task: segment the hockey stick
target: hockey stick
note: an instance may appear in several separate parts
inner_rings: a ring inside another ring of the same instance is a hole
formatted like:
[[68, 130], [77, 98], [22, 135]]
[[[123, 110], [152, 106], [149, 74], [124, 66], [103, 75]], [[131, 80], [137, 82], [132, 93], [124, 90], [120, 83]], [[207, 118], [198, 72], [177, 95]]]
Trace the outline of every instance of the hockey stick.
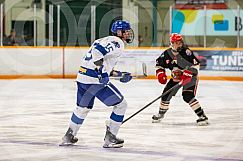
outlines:
[[168, 90], [158, 97], [152, 101], [142, 108], [126, 119], [121, 123], [123, 124], [127, 121], [129, 120], [136, 115], [145, 109], [158, 100], [162, 97], [164, 96], [173, 90], [179, 87], [180, 85], [181, 87], [182, 82], [183, 81], [180, 82], [176, 85]]
[[[133, 78], [146, 78], [147, 76], [147, 67], [145, 63], [142, 63], [142, 73], [143, 71], [142, 75], [132, 75]], [[123, 77], [121, 76], [122, 77], [117, 77], [113, 76], [109, 78], [112, 78], [110, 79], [118, 80]], [[127, 72], [123, 72], [121, 73], [125, 73]]]
[[147, 77], [147, 68], [146, 63], [142, 63], [142, 67], [143, 75], [142, 76], [138, 75], [137, 78], [143, 78]]
[[142, 75], [138, 75], [132, 76], [135, 78], [146, 78], [148, 74], [147, 73], [147, 68], [146, 63], [142, 63], [142, 70], [143, 74]]

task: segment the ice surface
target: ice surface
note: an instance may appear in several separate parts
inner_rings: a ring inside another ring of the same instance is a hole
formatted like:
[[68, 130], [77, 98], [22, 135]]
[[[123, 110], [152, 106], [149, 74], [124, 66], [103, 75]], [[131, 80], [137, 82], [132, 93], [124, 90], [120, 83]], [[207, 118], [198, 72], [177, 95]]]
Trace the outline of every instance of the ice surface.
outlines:
[[[130, 120], [123, 124], [119, 132], [119, 137], [125, 139], [124, 147], [120, 149], [104, 149], [102, 148], [105, 131], [105, 122], [109, 117], [111, 110], [97, 100], [94, 108], [89, 114], [78, 134], [79, 141], [76, 146], [68, 147], [59, 147], [58, 145], [67, 129], [67, 127], [72, 111], [75, 107], [76, 95], [76, 85], [74, 80], [59, 80], [55, 79], [43, 80], [38, 80], [0, 80], [0, 160], [33, 161], [40, 160], [56, 161], [54, 160], [73, 161], [111, 161], [115, 160], [124, 161], [141, 161], [145, 160], [166, 161], [181, 161], [228, 160], [243, 160], [243, 82], [209, 81], [200, 81], [197, 96], [209, 119], [211, 125], [202, 127], [196, 126], [195, 122], [197, 118], [195, 114], [187, 104], [183, 102], [181, 95], [181, 91], [172, 99], [170, 108], [162, 122], [156, 124], [151, 122], [152, 115], [158, 111], [159, 101], [150, 106]], [[114, 80], [114, 83], [124, 95], [129, 105], [125, 118], [131, 115], [155, 98], [160, 95], [164, 86], [159, 84], [156, 80], [133, 80], [129, 83], [123, 84]]]

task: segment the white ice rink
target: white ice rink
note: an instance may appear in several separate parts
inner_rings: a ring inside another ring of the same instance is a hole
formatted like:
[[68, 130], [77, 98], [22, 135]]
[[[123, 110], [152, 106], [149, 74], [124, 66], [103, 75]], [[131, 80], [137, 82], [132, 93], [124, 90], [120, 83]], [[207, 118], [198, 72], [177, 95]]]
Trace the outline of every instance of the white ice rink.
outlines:
[[[206, 161], [215, 160], [224, 161], [228, 160], [233, 161], [243, 160], [243, 82], [209, 81], [200, 81], [197, 96], [209, 119], [211, 125], [202, 127], [196, 126], [195, 122], [197, 118], [195, 114], [187, 104], [183, 102], [180, 90], [172, 100], [170, 108], [162, 122], [157, 124], [151, 123], [151, 116], [158, 111], [159, 101], [158, 101], [121, 126], [119, 137], [125, 139], [124, 147], [120, 149], [102, 149], [105, 127], [105, 122], [110, 116], [111, 108], [107, 108], [97, 100], [94, 108], [89, 114], [78, 134], [79, 141], [76, 146], [68, 147], [59, 147], [58, 144], [66, 131], [70, 116], [75, 106], [76, 96], [76, 85], [73, 79], [67, 80], [50, 79], [34, 80], [0, 80], [0, 160], [33, 161], [55, 161], [59, 160], [66, 161], [143, 161], [147, 160], [166, 161]], [[126, 118], [160, 95], [164, 86], [159, 84], [156, 80], [133, 80], [127, 84], [113, 81], [124, 95], [129, 105], [125, 118]]]

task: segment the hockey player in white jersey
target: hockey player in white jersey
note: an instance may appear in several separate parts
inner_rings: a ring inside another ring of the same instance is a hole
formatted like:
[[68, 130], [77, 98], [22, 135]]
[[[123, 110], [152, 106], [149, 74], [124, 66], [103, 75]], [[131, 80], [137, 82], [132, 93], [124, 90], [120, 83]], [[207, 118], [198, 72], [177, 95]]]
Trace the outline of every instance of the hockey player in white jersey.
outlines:
[[82, 124], [88, 113], [93, 107], [94, 103], [94, 99], [97, 98], [107, 106], [113, 106], [113, 110], [110, 116], [109, 122], [107, 125], [103, 148], [123, 147], [124, 140], [117, 138], [118, 131], [122, 123], [127, 106], [126, 101], [123, 96], [120, 92], [109, 80], [109, 76], [119, 77], [121, 82], [125, 83], [130, 81], [132, 77], [130, 73], [117, 71], [113, 69], [119, 57], [123, 53], [124, 47], [124, 42], [128, 43], [132, 42], [133, 38], [133, 33], [129, 23], [125, 21], [121, 20], [116, 20], [112, 25], [111, 31], [113, 36], [108, 36], [94, 41], [85, 57], [83, 58], [77, 77], [77, 105], [72, 114], [68, 129], [66, 133], [62, 139], [63, 141], [61, 145], [67, 145], [76, 143], [79, 140], [75, 137], [79, 129]]

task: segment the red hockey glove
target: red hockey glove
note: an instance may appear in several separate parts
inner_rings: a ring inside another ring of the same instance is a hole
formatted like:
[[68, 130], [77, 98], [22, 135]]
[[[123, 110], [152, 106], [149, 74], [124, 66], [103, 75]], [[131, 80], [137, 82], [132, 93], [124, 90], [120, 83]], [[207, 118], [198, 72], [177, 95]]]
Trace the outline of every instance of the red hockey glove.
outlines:
[[181, 78], [182, 84], [183, 86], [189, 83], [190, 81], [191, 83], [192, 76], [192, 72], [188, 70], [184, 70], [182, 75]]
[[159, 69], [157, 70], [156, 71], [156, 75], [158, 79], [158, 81], [162, 84], [166, 84], [167, 80], [167, 77], [165, 71], [163, 69]]

